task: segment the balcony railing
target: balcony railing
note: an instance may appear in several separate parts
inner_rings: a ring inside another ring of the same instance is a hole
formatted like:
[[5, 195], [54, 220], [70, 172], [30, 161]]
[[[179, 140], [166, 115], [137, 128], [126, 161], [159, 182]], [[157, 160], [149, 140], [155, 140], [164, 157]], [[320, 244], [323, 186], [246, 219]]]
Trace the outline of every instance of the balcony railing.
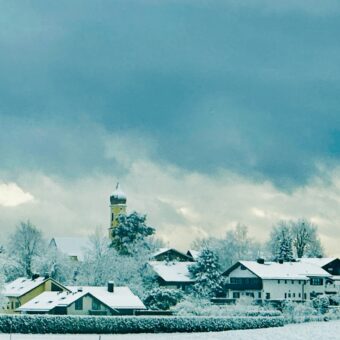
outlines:
[[260, 279], [259, 281], [248, 283], [227, 283], [225, 286], [226, 289], [237, 290], [262, 290], [263, 286], [262, 282]]

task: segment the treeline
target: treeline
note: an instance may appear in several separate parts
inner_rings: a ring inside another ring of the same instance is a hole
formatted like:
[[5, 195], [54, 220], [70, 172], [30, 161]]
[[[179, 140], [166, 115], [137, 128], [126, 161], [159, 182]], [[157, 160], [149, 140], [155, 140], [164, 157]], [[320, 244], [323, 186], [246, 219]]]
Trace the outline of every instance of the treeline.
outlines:
[[165, 245], [155, 237], [155, 229], [147, 224], [146, 216], [135, 212], [129, 215], [119, 217], [119, 224], [113, 231], [111, 241], [97, 229], [89, 238], [88, 246], [84, 251], [84, 259], [80, 262], [74, 261], [54, 247], [50, 246], [41, 231], [29, 221], [20, 223], [14, 232], [10, 236], [7, 243], [0, 248], [0, 289], [4, 282], [13, 280], [18, 277], [25, 276], [29, 277], [36, 273], [49, 276], [64, 284], [73, 285], [86, 285], [101, 286], [113, 279], [118, 286], [127, 286], [136, 294], [141, 297], [148, 307], [156, 309], [169, 309], [180, 301], [189, 297], [195, 300], [200, 299], [206, 299], [223, 294], [224, 277], [220, 275], [238, 260], [254, 260], [260, 256], [269, 260], [277, 260], [290, 261], [297, 257], [316, 257], [323, 256], [324, 252], [319, 238], [316, 226], [304, 219], [293, 221], [281, 221], [273, 227], [267, 241], [262, 244], [253, 240], [249, 235], [247, 226], [238, 225], [232, 230], [227, 231], [223, 238], [210, 237], [196, 240], [192, 245], [194, 249], [200, 251], [200, 255], [196, 262], [189, 267], [190, 274], [196, 283], [186, 292], [166, 289], [159, 289], [157, 278], [148, 263], [154, 252]]

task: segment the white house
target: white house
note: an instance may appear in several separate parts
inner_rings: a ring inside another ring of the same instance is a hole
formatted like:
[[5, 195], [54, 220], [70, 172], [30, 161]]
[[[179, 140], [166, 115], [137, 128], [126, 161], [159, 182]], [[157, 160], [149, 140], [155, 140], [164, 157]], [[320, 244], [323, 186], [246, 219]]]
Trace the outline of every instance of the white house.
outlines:
[[26, 314], [55, 314], [78, 315], [133, 315], [138, 310], [145, 310], [146, 308], [138, 296], [134, 295], [128, 287], [115, 287], [113, 283], [109, 282], [107, 287], [94, 287], [90, 286], [80, 287], [68, 286], [68, 291], [58, 292], [44, 292], [17, 309], [17, 311]]
[[321, 267], [314, 264], [301, 262], [268, 262], [260, 259], [257, 261], [239, 261], [222, 274], [227, 277], [227, 283], [225, 287], [227, 298], [237, 299], [243, 296], [250, 296], [259, 300], [288, 300], [302, 301], [312, 299], [317, 296], [325, 293], [327, 283], [331, 281], [331, 275]]

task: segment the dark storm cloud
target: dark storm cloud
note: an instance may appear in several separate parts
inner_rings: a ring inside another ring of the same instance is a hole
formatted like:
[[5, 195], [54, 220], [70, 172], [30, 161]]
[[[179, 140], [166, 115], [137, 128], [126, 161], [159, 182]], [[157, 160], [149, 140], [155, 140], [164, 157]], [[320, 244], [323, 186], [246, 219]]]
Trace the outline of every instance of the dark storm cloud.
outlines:
[[316, 165], [321, 162], [338, 162], [340, 147], [339, 126], [340, 82], [339, 9], [335, 2], [325, 1], [323, 5], [314, 1], [287, 1], [283, 6], [262, 0], [239, 5], [235, 2], [177, 1], [22, 1], [0, 2], [0, 121], [1, 125], [0, 152], [3, 169], [28, 168], [68, 175], [96, 170], [109, 171], [115, 165], [105, 157], [103, 147], [105, 136], [137, 131], [155, 141], [158, 159], [171, 162], [183, 168], [210, 173], [220, 168], [227, 168], [245, 175], [269, 179], [280, 185], [302, 184], [317, 171]]

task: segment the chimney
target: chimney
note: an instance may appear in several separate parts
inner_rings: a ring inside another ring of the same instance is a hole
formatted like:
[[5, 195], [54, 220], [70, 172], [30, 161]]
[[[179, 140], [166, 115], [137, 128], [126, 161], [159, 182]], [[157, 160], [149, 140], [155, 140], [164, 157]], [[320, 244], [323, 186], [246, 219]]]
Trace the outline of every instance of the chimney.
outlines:
[[33, 274], [32, 276], [32, 280], [34, 280], [38, 278], [39, 278], [39, 274]]
[[263, 258], [258, 258], [257, 261], [257, 263], [261, 264], [265, 264], [263, 263], [265, 262]]
[[114, 281], [109, 281], [108, 284], [108, 292], [113, 293], [114, 291]]
[[78, 287], [77, 291], [79, 292], [83, 292], [83, 288], [82, 287]]

